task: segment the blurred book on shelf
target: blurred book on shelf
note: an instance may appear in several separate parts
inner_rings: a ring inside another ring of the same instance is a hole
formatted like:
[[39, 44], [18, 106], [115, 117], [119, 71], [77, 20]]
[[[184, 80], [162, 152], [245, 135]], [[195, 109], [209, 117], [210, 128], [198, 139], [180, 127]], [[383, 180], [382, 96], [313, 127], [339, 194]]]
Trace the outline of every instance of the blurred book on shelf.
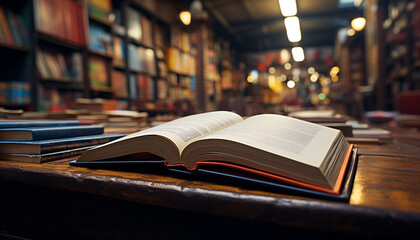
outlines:
[[107, 110], [116, 110], [117, 108], [117, 100], [108, 99], [94, 98], [96, 99], [83, 98], [79, 98], [75, 100], [75, 105], [74, 109], [82, 109], [98, 111]]
[[49, 79], [58, 81], [73, 82], [82, 82], [83, 76], [83, 61], [82, 54], [78, 52], [73, 52], [69, 54], [64, 54], [61, 52], [55, 51], [51, 49], [44, 49], [36, 48], [36, 63], [37, 69], [42, 79]]
[[113, 70], [112, 73], [112, 79], [111, 77], [112, 82], [111, 86], [115, 97], [120, 98], [127, 98], [129, 97], [128, 90], [128, 86], [126, 76], [124, 72]]
[[14, 105], [18, 105], [29, 104], [31, 101], [32, 92], [31, 89], [31, 83], [29, 82], [17, 81], [0, 81], [0, 104]]
[[86, 46], [87, 38], [86, 28], [87, 24], [87, 20], [84, 9], [84, 3], [82, 2], [70, 0], [52, 1], [48, 0], [34, 0], [34, 18], [36, 30], [42, 33], [50, 35], [62, 40], [67, 41], [82, 46]]
[[23, 16], [14, 12], [10, 9], [6, 9], [0, 6], [0, 43], [3, 43], [11, 45], [23, 46], [28, 47], [30, 43], [28, 23], [24, 21]]
[[105, 91], [110, 90], [110, 84], [109, 77], [107, 73], [108, 66], [106, 60], [100, 57], [93, 56], [89, 56], [89, 79], [91, 88], [96, 91]]
[[379, 124], [388, 123], [394, 120], [394, 119], [398, 114], [398, 112], [394, 111], [386, 111], [378, 110], [376, 111], [369, 111], [365, 113], [365, 116], [371, 124]]

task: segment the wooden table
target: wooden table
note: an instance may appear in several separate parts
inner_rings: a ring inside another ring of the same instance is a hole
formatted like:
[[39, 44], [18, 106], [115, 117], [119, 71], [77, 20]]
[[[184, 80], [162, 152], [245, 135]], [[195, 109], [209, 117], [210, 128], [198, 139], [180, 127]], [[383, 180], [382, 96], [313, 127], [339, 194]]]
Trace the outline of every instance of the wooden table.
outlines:
[[420, 134], [397, 132], [393, 142], [376, 145], [359, 145], [359, 160], [352, 193], [349, 203], [345, 203], [301, 197], [256, 186], [222, 182], [215, 179], [195, 179], [167, 172], [163, 169], [122, 169], [118, 170], [90, 169], [68, 166], [69, 159], [40, 164], [0, 161], [0, 186], [2, 190], [0, 206], [0, 233], [13, 235], [57, 238], [120, 239], [144, 238], [148, 239], [175, 238], [220, 238], [220, 236], [239, 238], [257, 238], [273, 236], [278, 237], [288, 235], [301, 237], [326, 236], [332, 237], [357, 236], [400, 236], [414, 234], [420, 232]]

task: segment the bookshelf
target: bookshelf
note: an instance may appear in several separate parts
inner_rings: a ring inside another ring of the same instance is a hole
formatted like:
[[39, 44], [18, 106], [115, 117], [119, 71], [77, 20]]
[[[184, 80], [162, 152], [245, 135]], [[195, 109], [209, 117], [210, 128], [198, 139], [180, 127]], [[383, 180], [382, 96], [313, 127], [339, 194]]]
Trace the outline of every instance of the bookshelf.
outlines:
[[178, 102], [190, 101], [196, 98], [196, 60], [195, 49], [191, 43], [190, 34], [178, 26], [172, 26], [170, 30], [170, 45], [167, 49], [168, 82], [169, 88], [169, 95], [168, 100], [170, 104], [175, 104]]
[[29, 1], [20, 0], [18, 1], [2, 1], [0, 4], [0, 66], [2, 66], [2, 74], [0, 78], [0, 107], [5, 107], [15, 109], [32, 109], [31, 103], [34, 97], [32, 93], [33, 84], [30, 80], [32, 75], [33, 65], [32, 59], [33, 55], [32, 46], [29, 35], [31, 31], [31, 15], [32, 3]]
[[147, 111], [154, 110], [155, 106], [156, 92], [156, 79], [157, 75], [156, 60], [156, 51], [154, 47], [153, 37], [153, 16], [138, 5], [134, 3], [130, 3], [125, 7], [125, 11], [127, 31], [127, 58], [129, 73], [129, 94], [132, 109], [143, 111]]
[[114, 74], [113, 66], [114, 58], [114, 36], [112, 31], [113, 21], [112, 14], [113, 8], [111, 0], [100, 1], [96, 0], [87, 0], [88, 26], [88, 31], [89, 35], [88, 46], [88, 75], [89, 97], [92, 98], [102, 98], [109, 99], [113, 97], [113, 76], [119, 76], [118, 74]]
[[41, 0], [35, 0], [33, 3], [33, 21], [34, 29], [32, 33], [33, 39], [34, 61], [34, 66], [33, 81], [35, 86], [33, 92], [36, 96], [34, 103], [36, 110], [43, 111], [59, 111], [74, 107], [74, 101], [85, 94], [86, 60], [86, 50], [87, 40], [85, 7], [83, 2], [74, 0], [53, 1]]
[[[145, 111], [156, 114], [174, 112], [178, 103], [195, 102], [202, 110], [210, 103], [208, 110], [216, 109], [222, 93], [221, 89], [229, 91], [237, 84], [233, 82], [234, 70], [230, 63], [221, 68], [222, 60], [218, 54], [222, 53], [220, 41], [215, 41], [211, 28], [211, 22], [201, 22], [194, 28], [183, 26], [177, 17], [177, 2], [149, 4], [139, 1], [119, 0], [18, 0], [16, 1], [1, 1], [0, 7], [6, 20], [2, 19], [0, 10], [0, 62], [4, 68], [0, 82], [0, 107], [42, 111], [58, 111], [77, 107], [76, 101], [80, 98], [101, 99], [116, 101], [118, 108]], [[6, 39], [3, 28], [6, 23], [10, 29]], [[17, 27], [10, 23], [9, 17], [19, 23]], [[228, 51], [231, 46], [223, 45], [223, 51]], [[210, 32], [206, 38], [202, 33]], [[21, 35], [13, 35], [14, 31]]]
[[384, 110], [397, 110], [398, 106], [400, 93], [420, 89], [420, 30], [419, 26], [420, 22], [420, 5], [418, 1], [411, 1], [407, 0], [401, 1], [389, 0], [383, 9], [383, 15], [382, 30], [384, 39], [383, 48], [386, 61], [383, 64], [384, 78], [383, 89], [384, 95], [382, 99]]

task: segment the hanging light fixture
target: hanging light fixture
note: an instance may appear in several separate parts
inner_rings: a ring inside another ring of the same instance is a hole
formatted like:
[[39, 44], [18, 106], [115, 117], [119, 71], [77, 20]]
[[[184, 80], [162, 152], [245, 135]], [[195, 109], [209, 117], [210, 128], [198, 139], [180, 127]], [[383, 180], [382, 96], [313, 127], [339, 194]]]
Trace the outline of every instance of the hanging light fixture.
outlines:
[[181, 21], [184, 25], [189, 25], [191, 22], [191, 13], [188, 11], [181, 11], [179, 15], [179, 17]]

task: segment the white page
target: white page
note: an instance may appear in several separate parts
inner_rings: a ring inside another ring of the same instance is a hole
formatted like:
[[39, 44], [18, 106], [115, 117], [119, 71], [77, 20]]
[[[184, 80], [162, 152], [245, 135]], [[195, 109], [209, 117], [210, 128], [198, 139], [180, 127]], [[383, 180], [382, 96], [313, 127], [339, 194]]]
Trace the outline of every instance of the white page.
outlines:
[[226, 111], [213, 111], [215, 112], [210, 112], [192, 115], [181, 118], [135, 133], [126, 136], [116, 140], [114, 142], [122, 141], [146, 135], [156, 135], [163, 136], [173, 141], [181, 152], [189, 143], [197, 139], [241, 121], [242, 121], [242, 117], [235, 113]]
[[264, 114], [251, 117], [239, 123], [205, 137], [202, 139], [223, 139], [232, 140], [279, 155], [316, 167], [320, 166], [332, 143], [338, 134], [338, 130], [329, 128], [316, 124], [284, 116], [271, 114]]

